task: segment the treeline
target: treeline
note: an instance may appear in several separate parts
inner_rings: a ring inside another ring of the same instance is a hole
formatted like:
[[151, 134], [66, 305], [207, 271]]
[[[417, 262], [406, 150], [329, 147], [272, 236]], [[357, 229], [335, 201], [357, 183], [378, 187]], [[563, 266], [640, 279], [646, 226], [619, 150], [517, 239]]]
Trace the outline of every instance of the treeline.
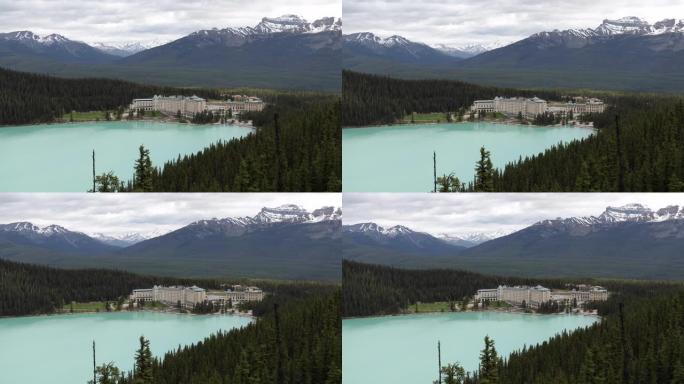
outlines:
[[[203, 341], [166, 354], [163, 359], [152, 359], [139, 352], [136, 356], [136, 371], [121, 379], [111, 378], [110, 384], [151, 384], [188, 383], [221, 384], [341, 384], [342, 349], [339, 287], [332, 292], [324, 292], [313, 294], [301, 299], [286, 301], [260, 319], [241, 329], [214, 334]], [[148, 347], [154, 351], [154, 344]], [[147, 349], [141, 346], [143, 352]]]
[[35, 265], [12, 262], [0, 259], [0, 316], [14, 316], [51, 313], [72, 301], [80, 302], [114, 300], [120, 297], [128, 295], [133, 289], [161, 284], [165, 285], [180, 284], [190, 285], [190, 281], [183, 279], [153, 277], [112, 270], [98, 269], [67, 270]]
[[25, 73], [0, 68], [0, 125], [12, 125], [51, 122], [67, 113], [74, 111], [84, 112], [89, 111], [95, 111], [116, 110], [129, 105], [132, 99], [150, 97], [155, 94], [174, 94], [190, 96], [194, 94], [207, 98], [218, 98], [219, 94], [215, 90], [201, 89], [188, 89], [143, 85], [124, 81], [99, 78], [67, 79], [53, 77], [46, 75]]
[[[290, 192], [341, 192], [341, 137], [339, 105], [339, 97], [325, 94], [282, 94], [262, 111], [246, 113], [240, 118], [253, 121], [256, 132], [245, 137], [227, 142], [218, 142], [197, 153], [184, 156], [155, 168], [149, 191], [162, 192], [267, 192], [271, 191]], [[276, 113], [278, 129], [275, 122]]]
[[547, 90], [525, 90], [484, 86], [459, 81], [443, 80], [410, 80], [394, 79], [386, 76], [363, 74], [350, 71], [343, 71], [342, 100], [342, 126], [358, 126], [382, 124], [391, 124], [413, 112], [421, 113], [440, 112], [455, 112], [469, 108], [476, 99], [491, 99], [497, 96], [505, 96], [509, 97], [520, 96], [531, 97], [536, 96], [546, 99], [561, 100], [567, 97], [559, 91]]
[[563, 288], [568, 281], [561, 279], [540, 279], [493, 276], [464, 271], [443, 269], [425, 270], [410, 270], [362, 263], [344, 260], [343, 265], [343, 300], [342, 315], [346, 317], [398, 314], [415, 302], [425, 302], [448, 301], [459, 302], [465, 298], [471, 298], [478, 289], [487, 288], [494, 288], [500, 285], [536, 285], [542, 283], [549, 288]]

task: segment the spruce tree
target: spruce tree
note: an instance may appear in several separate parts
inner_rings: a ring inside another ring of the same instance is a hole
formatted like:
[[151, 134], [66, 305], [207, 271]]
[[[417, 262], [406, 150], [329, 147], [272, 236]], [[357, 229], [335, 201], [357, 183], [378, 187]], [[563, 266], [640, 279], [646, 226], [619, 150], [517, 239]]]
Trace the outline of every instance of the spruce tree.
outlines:
[[153, 190], [153, 170], [149, 152], [142, 144], [139, 148], [139, 158], [136, 160], [135, 165], [134, 191], [139, 192], [149, 192]]
[[153, 384], [153, 374], [152, 365], [153, 361], [148, 339], [147, 341], [142, 335], [139, 340], [140, 346], [135, 355], [135, 365], [134, 380], [133, 384]]
[[490, 152], [483, 147], [480, 148], [480, 160], [476, 162], [475, 173], [476, 171], [474, 190], [477, 192], [494, 192], [494, 178], [493, 165], [490, 156]]

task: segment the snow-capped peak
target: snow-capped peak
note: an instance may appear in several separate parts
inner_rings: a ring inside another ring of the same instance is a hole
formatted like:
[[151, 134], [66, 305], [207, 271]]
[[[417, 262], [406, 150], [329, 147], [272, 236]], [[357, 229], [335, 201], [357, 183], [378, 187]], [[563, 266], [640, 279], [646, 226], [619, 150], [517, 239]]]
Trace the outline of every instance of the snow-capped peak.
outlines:
[[489, 43], [474, 43], [462, 45], [452, 46], [444, 44], [437, 44], [432, 47], [450, 56], [459, 57], [470, 57], [509, 45], [511, 42], [494, 41]]
[[18, 232], [20, 233], [38, 235], [48, 237], [63, 234], [71, 232], [65, 228], [61, 226], [52, 224], [44, 227], [41, 227], [29, 222], [16, 222], [14, 223], [0, 225], [0, 231], [11, 232]]
[[514, 230], [495, 230], [497, 231], [483, 232], [469, 232], [457, 234], [449, 234], [443, 233], [436, 236], [439, 238], [450, 243], [466, 246], [472, 246], [476, 245], [501, 237], [506, 236], [516, 231]]
[[595, 29], [598, 34], [603, 35], [630, 34], [642, 34], [649, 33], [651, 28], [650, 24], [646, 21], [634, 16], [627, 16], [629, 17], [624, 17], [614, 20], [605, 19], [600, 26]]
[[405, 226], [401, 225], [397, 225], [387, 228], [380, 226], [375, 223], [371, 222], [366, 223], [360, 223], [346, 226], [346, 230], [352, 232], [368, 233], [379, 234], [385, 236], [392, 237], [411, 234], [416, 232]]
[[254, 218], [256, 222], [263, 223], [292, 222], [301, 222], [309, 219], [309, 213], [303, 208], [297, 205], [291, 204], [288, 204], [273, 208], [264, 207]]
[[629, 204], [619, 207], [607, 207], [606, 210], [597, 218], [602, 222], [610, 223], [631, 221], [629, 222], [644, 222], [653, 220], [655, 217], [655, 213], [648, 208], [640, 204]]
[[10, 40], [19, 41], [25, 43], [30, 43], [44, 45], [49, 45], [65, 43], [71, 41], [64, 36], [57, 34], [52, 34], [41, 36], [30, 31], [16, 31], [14, 32], [0, 34], [0, 39], [6, 40]]
[[101, 42], [97, 41], [88, 43], [91, 46], [104, 52], [120, 56], [125, 56], [132, 55], [136, 53], [168, 43], [168, 41], [154, 39], [156, 40], [142, 41], [132, 41], [110, 42]]
[[642, 204], [634, 203], [616, 207], [608, 206], [602, 214], [598, 216], [574, 217], [564, 219], [560, 218], [553, 220], [542, 220], [535, 225], [552, 225], [560, 223], [567, 225], [573, 225], [586, 227], [594, 225], [610, 225], [618, 223], [633, 222], [641, 223], [658, 222], [673, 220], [680, 220], [684, 219], [684, 206], [670, 206], [654, 211]]

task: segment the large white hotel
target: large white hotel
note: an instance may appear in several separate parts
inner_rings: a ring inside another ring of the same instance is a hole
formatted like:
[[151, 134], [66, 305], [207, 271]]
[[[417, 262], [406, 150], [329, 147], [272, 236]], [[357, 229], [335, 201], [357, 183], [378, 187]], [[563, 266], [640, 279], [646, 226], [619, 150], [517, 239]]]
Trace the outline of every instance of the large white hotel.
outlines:
[[485, 112], [489, 113], [496, 112], [514, 116], [521, 115], [527, 118], [534, 118], [535, 116], [549, 112], [565, 114], [571, 112], [575, 115], [580, 115], [588, 113], [599, 113], [605, 111], [605, 104], [601, 100], [594, 98], [584, 98], [580, 97], [574, 98], [572, 102], [562, 103], [549, 103], [545, 100], [536, 97], [530, 98], [513, 97], [515, 98], [495, 97], [494, 99], [488, 100], [475, 100], [470, 110], [478, 113]]
[[553, 291], [540, 285], [532, 287], [528, 286], [512, 286], [500, 285], [499, 287], [491, 289], [482, 289], [478, 290], [474, 297], [476, 302], [501, 301], [514, 305], [520, 305], [524, 304], [531, 307], [537, 308], [543, 303], [554, 301], [569, 303], [574, 301], [578, 304], [591, 301], [604, 301], [608, 299], [608, 292], [605, 288], [598, 286], [579, 285], [577, 289]]
[[156, 95], [151, 98], [147, 98], [133, 99], [129, 107], [130, 110], [158, 111], [165, 114], [174, 115], [179, 112], [186, 117], [191, 117], [195, 114], [205, 111], [211, 111], [215, 113], [227, 114], [229, 111], [233, 114], [237, 115], [243, 112], [263, 110], [265, 104], [262, 100], [256, 97], [241, 95], [233, 95], [232, 100], [224, 101], [208, 101], [197, 96], [170, 96]]
[[173, 306], [179, 304], [185, 308], [193, 308], [196, 304], [206, 302], [204, 301], [218, 302], [222, 301], [226, 302], [230, 301], [234, 304], [237, 304], [249, 301], [259, 301], [263, 300], [265, 294], [259, 287], [235, 285], [223, 292], [217, 292], [209, 294], [205, 289], [195, 286], [188, 287], [184, 286], [160, 286], [156, 285], [149, 289], [137, 289], [133, 290], [130, 296], [130, 300], [137, 302], [160, 302], [164, 304]]

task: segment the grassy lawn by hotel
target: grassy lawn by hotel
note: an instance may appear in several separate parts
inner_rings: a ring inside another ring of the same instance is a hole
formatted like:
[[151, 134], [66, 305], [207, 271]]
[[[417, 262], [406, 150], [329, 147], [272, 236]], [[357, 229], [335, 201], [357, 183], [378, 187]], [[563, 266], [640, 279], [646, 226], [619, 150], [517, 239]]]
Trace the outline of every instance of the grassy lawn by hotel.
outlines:
[[[439, 113], [413, 113], [413, 122], [418, 123], [430, 123], [443, 122], [447, 122], [447, 118], [446, 113], [442, 113], [438, 112]], [[401, 121], [405, 123], [412, 123], [412, 118], [411, 114], [405, 116]]]
[[72, 120], [73, 115], [73, 121], [76, 122], [91, 121], [98, 120], [105, 121], [105, 116], [103, 111], [90, 111], [88, 112], [77, 112], [67, 113], [62, 116], [62, 120], [67, 122]]
[[89, 312], [102, 311], [106, 311], [105, 304], [108, 302], [100, 301], [96, 301], [94, 302], [87, 302], [81, 303], [77, 302], [66, 304], [62, 307], [62, 312], [72, 312], [72, 307], [74, 312]]
[[411, 305], [407, 309], [409, 313], [417, 313], [440, 312], [451, 312], [451, 302], [439, 301], [441, 302], [423, 303], [415, 303]]

